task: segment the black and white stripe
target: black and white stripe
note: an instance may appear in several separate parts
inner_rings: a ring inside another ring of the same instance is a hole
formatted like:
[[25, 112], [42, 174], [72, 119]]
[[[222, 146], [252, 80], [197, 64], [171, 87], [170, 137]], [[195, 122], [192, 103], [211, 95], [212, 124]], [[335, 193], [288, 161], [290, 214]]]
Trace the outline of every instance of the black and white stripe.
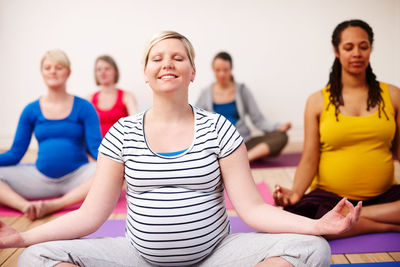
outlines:
[[112, 159], [125, 163], [125, 177], [127, 184], [127, 199], [128, 203], [127, 226], [127, 236], [135, 247], [148, 261], [157, 265], [170, 266], [189, 265], [197, 262], [206, 257], [229, 231], [229, 223], [225, 207], [223, 187], [218, 159], [227, 156], [237, 149], [243, 140], [233, 125], [222, 116], [193, 107], [195, 118], [195, 136], [192, 146], [183, 154], [173, 157], [163, 157], [151, 151], [146, 142], [143, 126], [145, 112], [121, 119], [110, 129], [98, 150]]

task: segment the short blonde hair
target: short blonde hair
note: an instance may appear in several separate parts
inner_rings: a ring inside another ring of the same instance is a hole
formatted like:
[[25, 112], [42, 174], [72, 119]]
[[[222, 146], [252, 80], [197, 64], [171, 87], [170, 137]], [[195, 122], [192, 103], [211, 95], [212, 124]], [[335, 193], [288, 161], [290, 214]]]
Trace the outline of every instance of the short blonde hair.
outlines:
[[42, 69], [44, 61], [47, 59], [51, 60], [57, 63], [62, 65], [70, 70], [71, 68], [70, 60], [69, 59], [65, 52], [59, 49], [56, 49], [52, 50], [46, 51], [42, 58], [40, 66]]
[[145, 49], [143, 60], [144, 67], [146, 67], [148, 62], [149, 56], [150, 51], [154, 45], [163, 40], [168, 39], [177, 39], [181, 41], [185, 47], [189, 58], [189, 60], [193, 68], [195, 68], [195, 62], [194, 64], [195, 54], [194, 49], [192, 45], [188, 39], [184, 36], [174, 31], [161, 31], [153, 36], [148, 44]]

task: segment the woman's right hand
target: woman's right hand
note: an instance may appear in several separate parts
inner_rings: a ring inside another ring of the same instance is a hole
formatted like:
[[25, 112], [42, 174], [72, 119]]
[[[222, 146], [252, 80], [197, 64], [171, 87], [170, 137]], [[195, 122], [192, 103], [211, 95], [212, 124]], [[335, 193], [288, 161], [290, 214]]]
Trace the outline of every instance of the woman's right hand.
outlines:
[[280, 125], [279, 124], [278, 130], [279, 128], [279, 131], [283, 132], [287, 132], [291, 127], [292, 126], [290, 122], [285, 122], [287, 123], [284, 123]]
[[0, 221], [0, 249], [2, 249], [14, 247], [24, 247], [24, 242], [22, 237], [19, 232], [18, 232], [13, 228], [4, 223], [5, 222]]
[[290, 189], [283, 187], [279, 185], [276, 185], [275, 188], [273, 195], [276, 205], [286, 207], [286, 206], [290, 206], [295, 204], [300, 200], [301, 196], [297, 193]]

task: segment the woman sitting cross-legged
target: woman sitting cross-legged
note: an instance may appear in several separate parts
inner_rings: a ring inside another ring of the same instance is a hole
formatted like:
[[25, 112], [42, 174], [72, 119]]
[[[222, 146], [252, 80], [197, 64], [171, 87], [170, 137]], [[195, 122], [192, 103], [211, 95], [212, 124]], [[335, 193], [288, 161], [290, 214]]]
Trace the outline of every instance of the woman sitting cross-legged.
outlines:
[[[351, 20], [340, 23], [333, 32], [332, 42], [336, 58], [333, 65], [328, 84], [325, 88], [311, 95], [307, 102], [305, 112], [305, 140], [303, 154], [295, 175], [294, 184], [291, 189], [278, 186], [274, 193], [275, 201], [288, 211], [315, 219], [321, 218], [344, 197], [355, 203], [361, 200], [364, 206], [360, 219], [350, 231], [337, 235], [326, 236], [330, 238], [336, 238], [374, 232], [400, 231], [400, 188], [395, 179], [393, 153], [400, 159], [399, 133], [400, 129], [400, 88], [376, 80], [369, 61], [373, 40], [373, 31], [366, 22], [359, 20]], [[310, 186], [311, 192], [304, 194]]]
[[[36, 219], [70, 205], [83, 201], [88, 191], [95, 168], [96, 163], [88, 161], [88, 154], [95, 159], [97, 158], [97, 150], [101, 141], [99, 122], [95, 109], [88, 101], [70, 94], [66, 91], [67, 80], [70, 74], [70, 62], [66, 54], [60, 50], [52, 50], [45, 53], [41, 62], [41, 71], [48, 93], [26, 106], [21, 114], [12, 147], [7, 151], [0, 154], [0, 203], [22, 212], [30, 219]], [[35, 165], [18, 164], [27, 150], [31, 140], [33, 132], [37, 140], [39, 149]]]

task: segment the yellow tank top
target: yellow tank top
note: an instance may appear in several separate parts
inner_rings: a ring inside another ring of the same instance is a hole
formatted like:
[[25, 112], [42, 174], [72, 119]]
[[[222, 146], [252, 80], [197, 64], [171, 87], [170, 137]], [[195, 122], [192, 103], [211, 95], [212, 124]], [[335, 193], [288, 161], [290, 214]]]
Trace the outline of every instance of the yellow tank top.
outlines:
[[391, 153], [392, 142], [395, 136], [396, 126], [394, 115], [394, 111], [389, 93], [388, 85], [384, 83], [380, 83], [382, 97], [385, 105], [384, 109], [389, 119], [388, 120], [382, 110], [383, 103], [380, 104], [380, 118], [378, 109], [374, 114], [363, 116], [349, 116], [338, 114], [339, 121], [336, 120], [334, 104], [329, 105], [329, 85], [322, 90], [324, 101], [324, 108], [320, 118], [319, 132], [320, 136], [320, 157], [318, 173], [311, 186], [311, 190], [318, 188], [334, 193], [340, 196], [355, 200], [365, 200], [373, 198], [387, 191], [392, 185], [396, 184], [394, 176], [394, 166], [392, 152]]

